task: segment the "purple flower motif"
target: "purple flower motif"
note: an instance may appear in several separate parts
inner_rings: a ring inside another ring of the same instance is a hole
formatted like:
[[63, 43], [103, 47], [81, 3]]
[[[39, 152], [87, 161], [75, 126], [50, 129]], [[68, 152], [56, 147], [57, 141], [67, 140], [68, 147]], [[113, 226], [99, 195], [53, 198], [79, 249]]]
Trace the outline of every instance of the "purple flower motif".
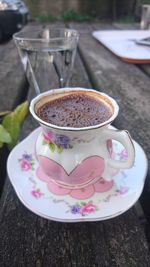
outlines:
[[30, 154], [24, 153], [22, 156], [22, 158], [18, 159], [20, 166], [22, 170], [23, 171], [27, 171], [32, 169], [32, 170], [34, 169], [33, 165], [34, 167], [34, 162], [32, 154]]
[[90, 202], [86, 204], [86, 203], [77, 204], [72, 206], [71, 207], [71, 213], [76, 214], [81, 214], [83, 216], [88, 215], [88, 214], [96, 212], [98, 210], [97, 206]]
[[124, 194], [128, 192], [129, 190], [130, 189], [126, 186], [120, 186], [120, 189], [119, 190], [120, 194]]
[[69, 148], [70, 138], [68, 136], [64, 135], [60, 135], [56, 134], [55, 138], [55, 142], [57, 146], [60, 146], [66, 149]]
[[22, 159], [29, 161], [33, 160], [32, 159], [32, 154], [28, 154], [26, 153], [22, 155]]
[[78, 205], [73, 205], [71, 208], [71, 213], [75, 214], [80, 213], [80, 208], [82, 208]]

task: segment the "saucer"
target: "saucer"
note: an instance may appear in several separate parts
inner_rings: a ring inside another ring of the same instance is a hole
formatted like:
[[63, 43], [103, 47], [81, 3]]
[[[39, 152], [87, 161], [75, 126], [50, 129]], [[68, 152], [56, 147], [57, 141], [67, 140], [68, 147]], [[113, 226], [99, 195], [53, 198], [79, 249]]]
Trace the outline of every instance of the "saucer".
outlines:
[[[47, 176], [43, 174], [42, 170], [40, 168], [34, 153], [34, 145], [37, 137], [41, 130], [40, 126], [13, 149], [9, 155], [7, 163], [7, 169], [10, 180], [20, 200], [29, 210], [42, 217], [55, 221], [70, 222], [93, 221], [97, 221], [109, 219], [117, 216], [122, 213], [123, 213], [133, 206], [140, 196], [142, 192], [147, 171], [147, 159], [143, 150], [139, 144], [134, 141], [135, 149], [135, 162], [133, 168], [118, 171], [114, 170], [113, 177], [112, 176], [113, 181], [105, 181], [102, 177], [96, 182], [94, 184], [81, 189], [66, 189], [61, 187], [49, 180]], [[126, 152], [122, 147], [120, 143], [113, 141], [114, 157], [123, 160], [127, 157]]]

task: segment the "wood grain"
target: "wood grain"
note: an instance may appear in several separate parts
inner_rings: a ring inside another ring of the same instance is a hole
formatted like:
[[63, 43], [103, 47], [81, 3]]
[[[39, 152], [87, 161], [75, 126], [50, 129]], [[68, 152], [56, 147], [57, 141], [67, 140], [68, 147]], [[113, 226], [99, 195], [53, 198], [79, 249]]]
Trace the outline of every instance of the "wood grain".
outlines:
[[[83, 32], [83, 25], [79, 24], [70, 25], [83, 33], [80, 38], [79, 51], [93, 85], [96, 89], [102, 91], [115, 98], [119, 104], [120, 110], [118, 117], [114, 122], [114, 125], [119, 129], [127, 129], [131, 134], [132, 138], [140, 144], [144, 149], [148, 159], [149, 164], [150, 162], [150, 145], [149, 147], [150, 133], [150, 95], [149, 91], [150, 85], [150, 77], [148, 72], [150, 65], [136, 65], [124, 62], [92, 37], [92, 31], [108, 29], [108, 25], [96, 23], [98, 24], [91, 24], [87, 31]], [[150, 223], [150, 210], [149, 206], [150, 200], [150, 172], [149, 169], [143, 193], [141, 197], [141, 202], [147, 218]], [[115, 27], [111, 25], [109, 29], [113, 28]]]
[[[21, 204], [12, 186], [7, 177], [0, 203], [0, 263], [2, 267], [50, 267], [98, 267], [149, 267], [150, 258], [149, 247], [145, 235], [143, 226], [140, 223], [134, 208], [132, 208], [122, 215], [108, 221], [98, 222], [64, 223], [56, 222], [44, 219], [34, 214]], [[84, 55], [89, 58], [91, 48], [93, 56], [95, 51], [94, 62], [90, 56], [89, 64], [92, 69], [95, 76], [101, 80], [100, 87], [105, 88], [106, 92], [114, 94], [115, 90], [115, 95], [121, 103], [124, 96], [120, 87], [121, 79], [123, 84], [125, 83], [125, 73], [128, 72], [128, 67], [124, 64], [121, 69], [124, 74], [117, 74], [122, 76], [116, 82], [116, 73], [121, 67], [116, 59], [103, 48], [101, 48], [104, 54], [97, 56], [97, 44], [94, 39], [91, 42], [91, 36], [80, 36], [80, 44], [79, 48], [84, 50]], [[92, 87], [83, 64], [79, 55], [77, 55], [75, 65], [72, 82], [72, 86]], [[28, 135], [37, 125], [31, 117], [29, 116], [23, 127], [22, 138]], [[34, 91], [30, 90], [28, 97], [29, 100], [34, 96]], [[142, 84], [142, 81], [139, 82], [138, 77], [139, 72], [135, 75], [135, 82]], [[101, 58], [104, 65], [97, 65]], [[128, 116], [125, 125], [129, 126]], [[100, 68], [95, 70], [94, 66]], [[130, 83], [126, 80], [128, 87]]]

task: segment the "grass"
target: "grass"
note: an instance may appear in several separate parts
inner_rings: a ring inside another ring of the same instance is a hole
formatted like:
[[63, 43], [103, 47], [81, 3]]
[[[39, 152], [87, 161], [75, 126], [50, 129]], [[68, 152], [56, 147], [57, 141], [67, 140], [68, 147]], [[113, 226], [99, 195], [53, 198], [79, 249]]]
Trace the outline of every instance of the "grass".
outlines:
[[46, 14], [41, 14], [41, 15], [37, 17], [37, 20], [44, 23], [47, 22], [53, 22], [57, 20], [62, 21], [76, 21], [81, 22], [86, 21], [90, 21], [95, 18], [96, 18], [95, 16], [84, 12], [76, 12], [75, 10], [71, 9], [68, 10], [64, 12], [59, 16], [55, 16], [50, 13]]
[[130, 24], [137, 22], [136, 21], [135, 17], [131, 15], [128, 15], [126, 16], [116, 20], [115, 22], [119, 23], [123, 23]]
[[57, 17], [53, 16], [53, 15], [49, 13], [45, 15], [43, 14], [39, 15], [37, 18], [38, 21], [42, 23], [48, 22], [52, 22], [57, 20]]
[[[97, 19], [101, 19], [96, 16], [97, 15], [86, 13], [88, 12], [78, 12], [72, 9], [70, 9], [57, 16], [55, 16], [50, 13], [44, 14], [39, 15], [36, 19], [40, 22], [43, 23], [47, 23], [57, 21], [62, 21], [67, 22], [71, 21], [82, 22], [89, 21]], [[132, 15], [127, 15], [127, 16], [116, 19], [114, 22], [118, 23], [122, 23], [131, 24], [136, 22], [136, 20], [134, 16]]]
[[69, 10], [68, 10], [63, 13], [62, 13], [61, 17], [63, 21], [76, 21], [80, 22], [87, 21], [91, 21], [94, 17], [94, 16], [84, 12], [76, 12], [75, 10], [71, 9]]

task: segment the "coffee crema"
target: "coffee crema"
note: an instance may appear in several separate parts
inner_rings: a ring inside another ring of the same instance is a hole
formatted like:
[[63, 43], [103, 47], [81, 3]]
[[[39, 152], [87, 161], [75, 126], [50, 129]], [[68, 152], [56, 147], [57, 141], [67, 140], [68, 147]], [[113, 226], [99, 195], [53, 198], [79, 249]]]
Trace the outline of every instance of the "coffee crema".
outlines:
[[102, 101], [90, 96], [83, 93], [73, 93], [50, 101], [44, 104], [37, 110], [37, 114], [43, 121], [62, 127], [71, 127], [76, 128], [92, 126], [99, 124], [100, 124], [106, 121], [112, 116], [112, 112], [110, 107]]

